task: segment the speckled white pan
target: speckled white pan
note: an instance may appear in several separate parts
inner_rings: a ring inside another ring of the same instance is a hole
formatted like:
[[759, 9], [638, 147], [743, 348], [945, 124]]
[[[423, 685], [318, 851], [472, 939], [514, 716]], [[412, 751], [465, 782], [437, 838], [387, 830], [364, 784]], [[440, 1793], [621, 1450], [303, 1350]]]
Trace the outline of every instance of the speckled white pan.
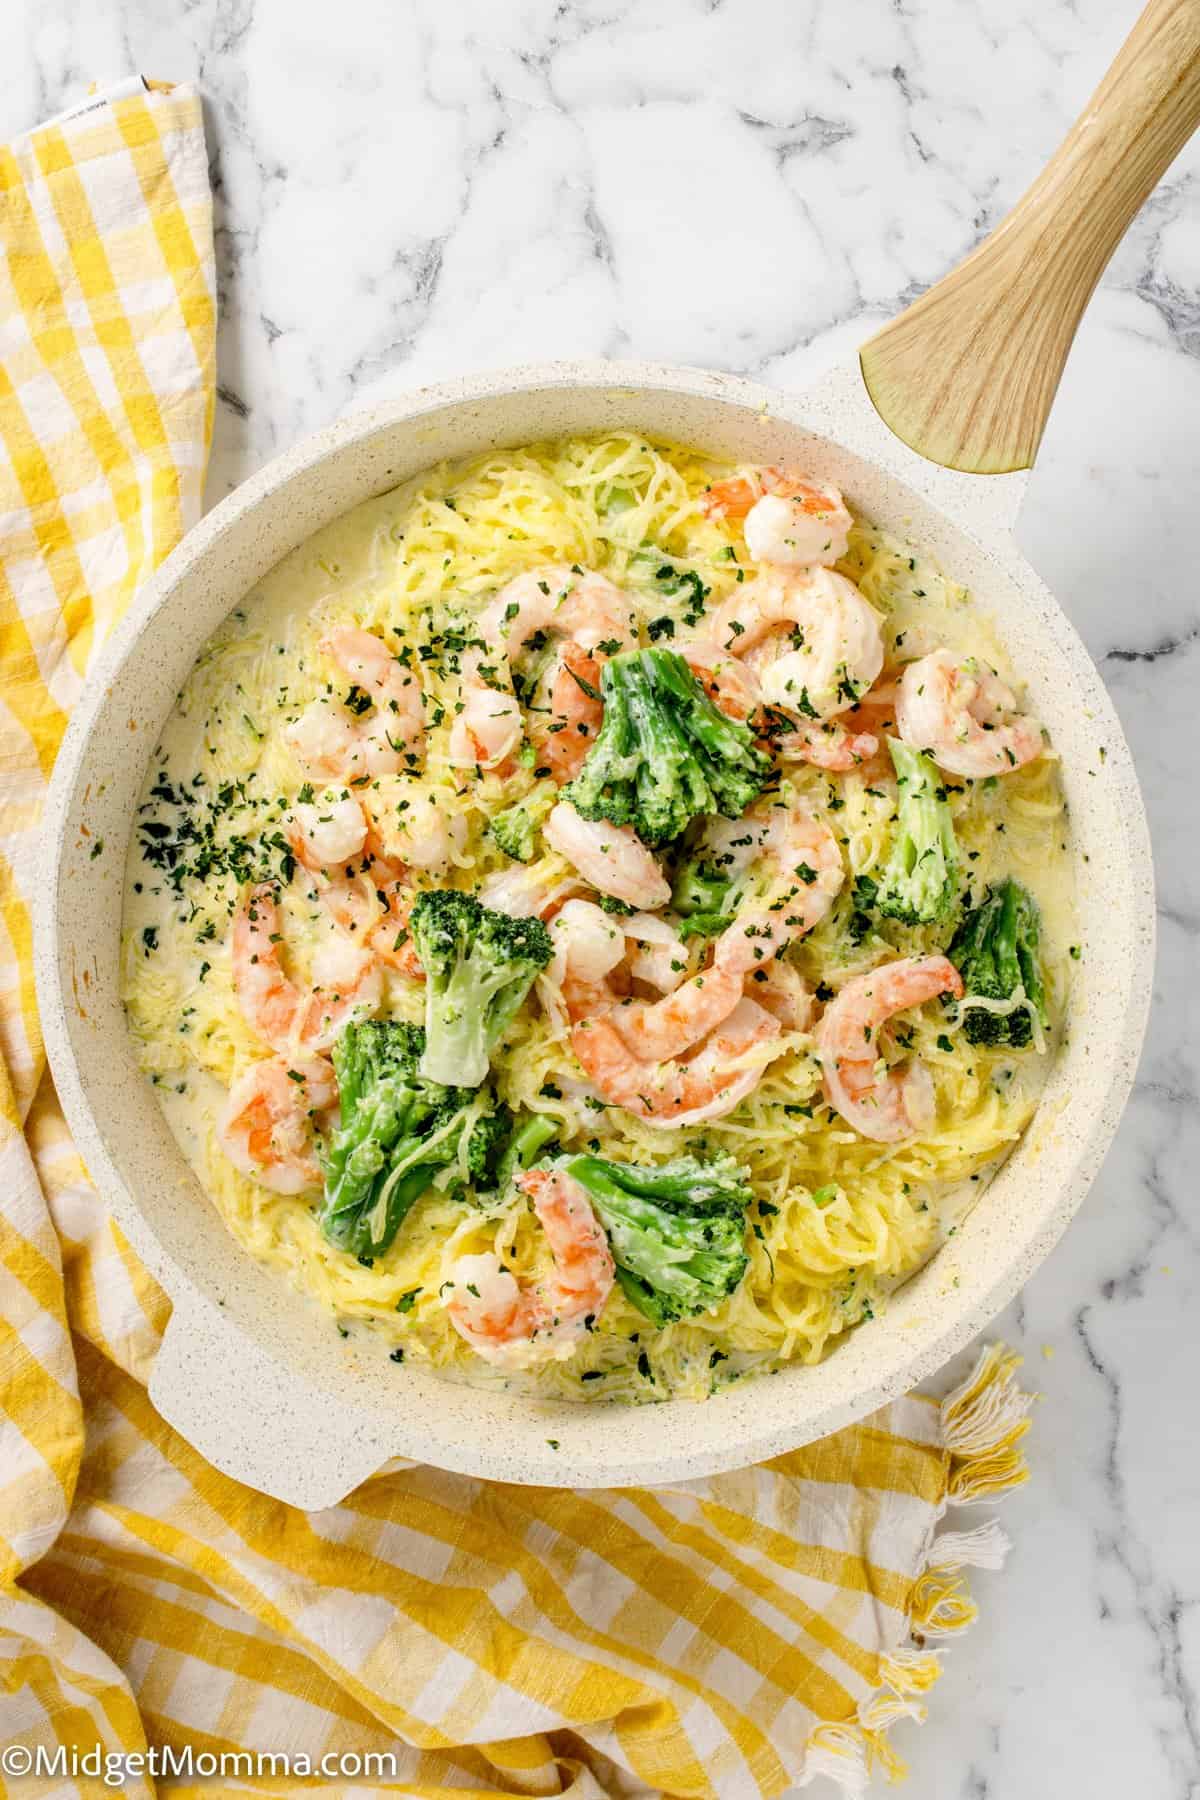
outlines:
[[[169, 1293], [175, 1309], [149, 1385], [156, 1407], [218, 1467], [255, 1487], [309, 1508], [332, 1504], [394, 1454], [512, 1482], [583, 1485], [670, 1481], [746, 1464], [787, 1450], [863, 1415], [931, 1373], [993, 1317], [1049, 1252], [1098, 1170], [1132, 1079], [1144, 1026], [1152, 963], [1153, 901], [1147, 828], [1131, 760], [1112, 706], [1076, 633], [1016, 549], [1009, 532], [1024, 477], [957, 475], [922, 461], [888, 432], [866, 398], [856, 364], [795, 399], [719, 375], [641, 365], [561, 364], [442, 386], [318, 434], [244, 484], [187, 537], [136, 601], [75, 713], [58, 760], [46, 821], [46, 857], [37, 940], [39, 998], [53, 1072], [80, 1151], [134, 1247]], [[1031, 1128], [959, 1232], [940, 1254], [824, 1363], [744, 1383], [700, 1405], [678, 1401], [640, 1407], [542, 1403], [396, 1366], [361, 1333], [343, 1342], [319, 1312], [238, 1248], [184, 1162], [135, 1060], [118, 992], [123, 855], [90, 860], [89, 844], [126, 845], [149, 757], [202, 642], [280, 557], [339, 514], [439, 460], [565, 434], [630, 426], [737, 460], [792, 463], [834, 478], [857, 509], [928, 550], [990, 610], [1061, 756], [1072, 821], [1083, 955], [1075, 974], [1069, 1037]]]

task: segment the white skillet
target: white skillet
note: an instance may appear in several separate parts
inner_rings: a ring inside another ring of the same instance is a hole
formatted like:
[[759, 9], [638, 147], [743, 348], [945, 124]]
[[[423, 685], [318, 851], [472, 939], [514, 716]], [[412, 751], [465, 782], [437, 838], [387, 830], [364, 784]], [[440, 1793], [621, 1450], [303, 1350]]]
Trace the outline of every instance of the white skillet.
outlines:
[[[509, 1481], [590, 1486], [679, 1480], [771, 1457], [846, 1424], [927, 1377], [996, 1315], [1049, 1251], [1097, 1173], [1133, 1077], [1149, 1000], [1154, 913], [1147, 826], [1130, 757], [1110, 701], [1077, 635], [1011, 540], [1012, 523], [1077, 320], [1122, 230], [1200, 117], [1200, 0], [1153, 0], [1079, 124], [1017, 210], [970, 259], [867, 345], [861, 357], [796, 397], [716, 374], [637, 364], [559, 364], [443, 385], [317, 434], [248, 481], [192, 531], [134, 603], [74, 715], [59, 757], [45, 819], [46, 857], [36, 944], [39, 1000], [54, 1077], [80, 1151], [133, 1247], [169, 1293], [174, 1309], [149, 1385], [158, 1410], [224, 1472], [305, 1508], [331, 1505], [393, 1455]], [[282, 556], [331, 519], [437, 461], [547, 437], [631, 426], [738, 460], [790, 463], [835, 479], [857, 509], [929, 550], [992, 614], [1060, 755], [1071, 813], [1082, 952], [1071, 1003], [1071, 1031], [1031, 1128], [951, 1243], [825, 1362], [737, 1385], [701, 1406], [680, 1402], [634, 1408], [540, 1403], [398, 1366], [362, 1331], [343, 1341], [328, 1318], [240, 1251], [183, 1161], [135, 1061], [118, 994], [123, 857], [89, 858], [95, 840], [125, 846], [154, 744], [199, 648], [227, 613]]]

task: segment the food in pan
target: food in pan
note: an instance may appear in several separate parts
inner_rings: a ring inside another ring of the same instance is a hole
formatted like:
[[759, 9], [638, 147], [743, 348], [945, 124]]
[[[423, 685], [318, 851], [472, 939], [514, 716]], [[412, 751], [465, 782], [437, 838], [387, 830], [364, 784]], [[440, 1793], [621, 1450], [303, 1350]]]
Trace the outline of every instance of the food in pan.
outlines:
[[277, 566], [207, 644], [168, 721], [140, 805], [127, 873], [123, 992], [141, 1061], [199, 1180], [240, 1242], [328, 1309], [337, 1327], [460, 1376], [593, 1400], [696, 1396], [793, 1359], [818, 1360], [934, 1252], [1030, 1121], [1064, 1017], [1072, 917], [1067, 827], [1053, 745], [1019, 697], [987, 617], [924, 554], [858, 517], [818, 468], [727, 467], [694, 452], [622, 433], [498, 452], [430, 472], [331, 525]]

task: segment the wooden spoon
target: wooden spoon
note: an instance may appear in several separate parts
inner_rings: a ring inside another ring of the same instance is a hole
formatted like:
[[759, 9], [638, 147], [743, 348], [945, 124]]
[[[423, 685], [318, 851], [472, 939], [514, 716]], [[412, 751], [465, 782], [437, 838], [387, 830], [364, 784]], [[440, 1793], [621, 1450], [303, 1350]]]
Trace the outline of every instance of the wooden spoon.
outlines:
[[1200, 122], [1200, 0], [1150, 0], [1097, 91], [1046, 168], [1006, 218], [966, 259], [866, 343], [859, 354], [863, 378], [877, 411], [896, 435], [921, 455], [949, 469], [992, 474], [1032, 467], [1080, 316], [1113, 252], [1141, 205]]

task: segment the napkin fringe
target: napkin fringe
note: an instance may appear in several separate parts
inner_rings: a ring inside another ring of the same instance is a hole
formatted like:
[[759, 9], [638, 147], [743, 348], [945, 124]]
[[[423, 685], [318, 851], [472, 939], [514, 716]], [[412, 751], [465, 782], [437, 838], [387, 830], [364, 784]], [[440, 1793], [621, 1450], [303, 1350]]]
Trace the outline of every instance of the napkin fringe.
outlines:
[[1029, 1415], [1035, 1396], [1023, 1391], [1016, 1380], [1022, 1357], [1001, 1343], [985, 1347], [968, 1378], [943, 1399], [941, 1408], [943, 1443], [952, 1456], [947, 1494], [948, 1502], [957, 1505], [982, 1504], [1005, 1495], [1029, 1480], [1028, 1466], [1018, 1447], [1029, 1428]]
[[[800, 1787], [827, 1775], [850, 1800], [864, 1793], [875, 1768], [894, 1782], [906, 1773], [905, 1765], [888, 1740], [889, 1729], [901, 1718], [923, 1723], [928, 1712], [923, 1699], [942, 1675], [941, 1650], [930, 1648], [930, 1640], [950, 1639], [968, 1629], [979, 1614], [964, 1569], [1001, 1569], [1010, 1547], [1008, 1536], [993, 1519], [970, 1530], [934, 1531], [911, 1593], [907, 1641], [879, 1658], [879, 1688], [859, 1705], [857, 1722], [819, 1724], [809, 1736]], [[1029, 1428], [1028, 1413], [1035, 1398], [1018, 1387], [1017, 1374], [1022, 1358], [1001, 1344], [985, 1347], [967, 1378], [943, 1398], [940, 1409], [943, 1445], [948, 1453], [946, 1496], [942, 1508], [1001, 1501], [1029, 1479], [1028, 1467], [1019, 1445]]]

